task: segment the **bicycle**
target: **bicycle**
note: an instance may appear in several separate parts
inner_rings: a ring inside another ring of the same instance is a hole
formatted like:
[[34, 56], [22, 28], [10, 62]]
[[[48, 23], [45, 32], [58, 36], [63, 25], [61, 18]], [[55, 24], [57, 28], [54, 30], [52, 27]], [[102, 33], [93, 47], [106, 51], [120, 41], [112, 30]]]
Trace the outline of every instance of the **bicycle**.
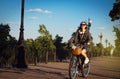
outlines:
[[[80, 50], [76, 49], [76, 50], [72, 52], [72, 56], [70, 60], [69, 67], [69, 75], [70, 79], [74, 79], [78, 77], [79, 75], [80, 70], [81, 71], [82, 77], [88, 77], [88, 75], [90, 71], [90, 62], [89, 62], [86, 64], [84, 64], [84, 62], [85, 58], [80, 54], [81, 48]], [[79, 51], [79, 52], [78, 53], [78, 51]]]

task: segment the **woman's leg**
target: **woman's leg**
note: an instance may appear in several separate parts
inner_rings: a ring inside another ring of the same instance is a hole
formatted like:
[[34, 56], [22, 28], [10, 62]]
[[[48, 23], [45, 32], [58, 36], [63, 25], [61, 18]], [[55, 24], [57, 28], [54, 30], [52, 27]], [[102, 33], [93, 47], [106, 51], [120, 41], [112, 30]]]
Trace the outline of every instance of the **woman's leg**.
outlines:
[[82, 54], [85, 58], [85, 62], [83, 63], [87, 64], [89, 61], [89, 60], [86, 53], [86, 49], [83, 49], [82, 52]]
[[83, 49], [82, 51], [82, 55], [86, 58], [87, 58], [86, 51], [86, 49]]

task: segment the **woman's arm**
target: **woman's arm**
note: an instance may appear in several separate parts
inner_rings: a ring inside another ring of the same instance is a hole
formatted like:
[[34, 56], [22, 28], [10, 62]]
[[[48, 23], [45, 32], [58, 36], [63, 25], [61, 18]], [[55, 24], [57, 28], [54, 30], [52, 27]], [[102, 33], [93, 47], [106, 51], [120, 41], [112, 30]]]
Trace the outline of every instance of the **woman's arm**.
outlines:
[[75, 48], [75, 46], [78, 40], [78, 29], [73, 36], [72, 36], [68, 42], [69, 43], [69, 47], [74, 48]]

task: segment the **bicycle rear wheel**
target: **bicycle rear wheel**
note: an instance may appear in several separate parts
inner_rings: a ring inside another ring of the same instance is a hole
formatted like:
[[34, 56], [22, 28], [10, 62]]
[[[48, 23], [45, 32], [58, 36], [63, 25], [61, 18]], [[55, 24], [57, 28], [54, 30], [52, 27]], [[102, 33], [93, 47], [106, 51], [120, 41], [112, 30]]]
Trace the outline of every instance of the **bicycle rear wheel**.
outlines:
[[83, 67], [81, 71], [82, 71], [82, 75], [83, 77], [87, 77], [90, 71], [90, 62], [88, 63], [83, 65]]
[[70, 79], [75, 79], [77, 75], [77, 68], [78, 70], [77, 63], [77, 57], [75, 56], [73, 56], [70, 61], [69, 68], [69, 75]]

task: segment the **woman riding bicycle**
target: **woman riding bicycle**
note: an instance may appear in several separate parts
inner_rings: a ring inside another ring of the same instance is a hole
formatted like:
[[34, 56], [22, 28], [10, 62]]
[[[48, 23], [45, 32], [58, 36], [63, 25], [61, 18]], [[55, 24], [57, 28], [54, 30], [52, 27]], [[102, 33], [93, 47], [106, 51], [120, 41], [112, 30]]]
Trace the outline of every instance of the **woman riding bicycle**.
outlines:
[[89, 48], [89, 46], [92, 40], [91, 35], [89, 31], [89, 29], [86, 22], [81, 22], [80, 25], [75, 34], [70, 40], [69, 43], [70, 47], [74, 50], [77, 48], [82, 48], [82, 52], [81, 53], [85, 58], [84, 64], [87, 64], [89, 61], [89, 59], [86, 53], [88, 52]]

